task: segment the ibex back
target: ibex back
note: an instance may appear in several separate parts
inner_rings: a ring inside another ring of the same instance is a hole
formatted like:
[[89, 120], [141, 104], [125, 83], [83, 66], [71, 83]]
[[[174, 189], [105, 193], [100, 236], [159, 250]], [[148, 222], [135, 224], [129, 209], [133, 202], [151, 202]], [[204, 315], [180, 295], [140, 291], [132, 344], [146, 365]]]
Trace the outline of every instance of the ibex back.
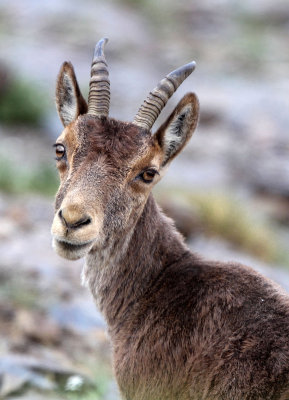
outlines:
[[88, 106], [80, 92], [72, 65], [65, 61], [58, 77], [56, 96], [58, 112], [65, 129], [55, 143], [56, 156], [61, 182], [56, 198], [54, 219], [52, 229], [54, 248], [62, 256], [71, 260], [86, 256], [83, 276], [107, 322], [109, 334], [112, 344], [114, 368], [122, 398], [126, 400], [242, 400], [289, 399], [289, 298], [279, 287], [249, 268], [238, 264], [208, 261], [189, 251], [170, 219], [163, 215], [152, 197], [151, 189], [160, 179], [169, 163], [183, 148], [196, 128], [199, 110], [197, 97], [191, 93], [184, 96], [165, 123], [152, 135], [151, 128], [168, 99], [194, 68], [194, 63], [190, 63], [169, 74], [149, 95], [142, 105], [132, 123], [124, 123], [108, 117], [110, 92], [107, 66], [104, 55], [105, 38], [97, 44], [92, 65]]

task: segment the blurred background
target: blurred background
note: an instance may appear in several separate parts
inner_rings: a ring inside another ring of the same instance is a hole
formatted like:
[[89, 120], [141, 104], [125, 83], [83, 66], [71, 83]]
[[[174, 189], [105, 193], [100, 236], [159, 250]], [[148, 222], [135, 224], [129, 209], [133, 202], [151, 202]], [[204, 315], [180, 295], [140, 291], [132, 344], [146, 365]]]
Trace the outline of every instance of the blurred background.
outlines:
[[101, 37], [109, 37], [106, 53], [111, 79], [111, 117], [131, 121], [149, 91], [170, 71], [194, 59], [197, 63], [196, 71], [187, 79], [170, 101], [155, 126], [162, 122], [186, 92], [195, 90], [201, 102], [201, 116], [198, 129], [184, 152], [172, 164], [167, 175], [154, 192], [165, 211], [172, 216], [192, 249], [210, 258], [239, 261], [251, 265], [289, 290], [289, 137], [289, 56], [288, 49], [289, 9], [288, 2], [281, 0], [110, 0], [105, 1], [89, 0], [0, 0], [0, 347], [0, 398], [37, 400], [48, 399], [119, 399], [111, 370], [109, 346], [104, 324], [88, 291], [80, 286], [80, 274], [83, 261], [69, 262], [58, 257], [51, 249], [50, 226], [53, 215], [53, 199], [58, 183], [52, 145], [62, 129], [54, 105], [55, 80], [64, 59], [73, 63], [82, 91], [87, 95], [93, 47]]

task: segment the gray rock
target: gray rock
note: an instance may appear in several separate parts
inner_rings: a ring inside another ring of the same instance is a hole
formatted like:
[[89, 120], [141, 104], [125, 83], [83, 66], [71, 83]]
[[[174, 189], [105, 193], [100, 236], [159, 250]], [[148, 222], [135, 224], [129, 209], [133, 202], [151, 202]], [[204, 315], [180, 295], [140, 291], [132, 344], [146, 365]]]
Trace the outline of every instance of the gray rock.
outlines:
[[74, 300], [68, 302], [64, 302], [56, 304], [50, 308], [50, 315], [57, 323], [60, 327], [65, 328], [71, 330], [75, 332], [81, 332], [83, 333], [89, 330], [96, 328], [105, 328], [105, 323], [103, 319], [92, 300], [90, 301], [86, 299], [75, 298]]
[[61, 365], [58, 359], [40, 359], [26, 355], [10, 353], [0, 358], [0, 375], [1, 379], [0, 388], [0, 396], [6, 396], [11, 393], [17, 392], [25, 387], [30, 387], [46, 391], [51, 391], [60, 388], [66, 388], [66, 384], [72, 376], [78, 376], [81, 380], [83, 387], [87, 386], [91, 387], [93, 386], [92, 381], [88, 377], [77, 371], [72, 367]]

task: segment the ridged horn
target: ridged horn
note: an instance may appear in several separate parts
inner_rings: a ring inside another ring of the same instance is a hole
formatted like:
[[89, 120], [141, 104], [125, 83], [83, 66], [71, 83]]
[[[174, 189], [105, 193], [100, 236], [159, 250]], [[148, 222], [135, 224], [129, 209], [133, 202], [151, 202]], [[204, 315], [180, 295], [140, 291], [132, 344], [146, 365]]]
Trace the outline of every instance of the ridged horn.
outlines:
[[107, 38], [102, 38], [96, 45], [93, 58], [91, 69], [91, 75], [89, 92], [88, 103], [88, 114], [98, 116], [98, 117], [105, 116], [107, 117], [109, 112], [110, 98], [110, 85], [108, 69], [104, 54], [104, 47], [108, 40]]
[[173, 71], [160, 81], [156, 88], [151, 91], [147, 98], [141, 106], [138, 112], [133, 121], [134, 124], [143, 128], [150, 130], [157, 118], [169, 99], [185, 79], [192, 73], [195, 68], [196, 63], [193, 61]]

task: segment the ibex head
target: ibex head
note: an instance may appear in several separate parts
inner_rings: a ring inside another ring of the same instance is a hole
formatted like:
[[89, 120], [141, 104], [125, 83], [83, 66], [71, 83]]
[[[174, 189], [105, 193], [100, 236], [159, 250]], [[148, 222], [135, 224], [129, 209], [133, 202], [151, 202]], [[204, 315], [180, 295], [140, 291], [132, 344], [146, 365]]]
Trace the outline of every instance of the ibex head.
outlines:
[[183, 148], [196, 128], [199, 110], [198, 100], [195, 94], [189, 93], [185, 95], [164, 124], [152, 135], [151, 128], [169, 98], [183, 81], [195, 69], [194, 61], [170, 73], [149, 95], [140, 108], [132, 123], [120, 122], [108, 117], [110, 96], [108, 70], [103, 49], [107, 39], [101, 39], [96, 46], [92, 65], [88, 105], [81, 94], [72, 65], [67, 62], [63, 64], [58, 77], [56, 93], [56, 101], [58, 112], [65, 129], [55, 143], [56, 158], [61, 182], [55, 204], [55, 215], [52, 228], [54, 246], [57, 252], [65, 258], [74, 259], [82, 257], [92, 250], [101, 250], [112, 244], [114, 237], [124, 238], [134, 227], [141, 214], [152, 187], [159, 181], [169, 163]]

